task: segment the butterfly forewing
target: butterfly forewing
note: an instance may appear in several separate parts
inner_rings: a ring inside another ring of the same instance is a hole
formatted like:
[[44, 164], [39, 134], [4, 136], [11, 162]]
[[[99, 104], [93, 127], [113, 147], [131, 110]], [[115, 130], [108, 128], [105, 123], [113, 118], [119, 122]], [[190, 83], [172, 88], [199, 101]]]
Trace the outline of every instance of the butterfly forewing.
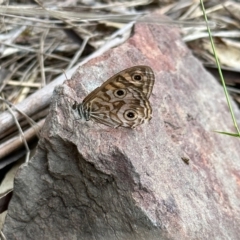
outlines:
[[[115, 89], [131, 87], [136, 87], [145, 94], [147, 98], [149, 98], [151, 94], [155, 79], [155, 77], [153, 71], [150, 67], [146, 66], [136, 66], [124, 70], [116, 74], [106, 81], [99, 87], [97, 88], [88, 95], [83, 101], [83, 103], [86, 102], [90, 101], [91, 99], [95, 98], [96, 93], [100, 91], [106, 91], [110, 89]], [[135, 80], [139, 75], [142, 78], [139, 80]]]
[[126, 80], [128, 84], [135, 87], [145, 94], [146, 97], [149, 98], [151, 94], [155, 79], [154, 74], [151, 68], [147, 66], [137, 66], [125, 70], [119, 73], [119, 75], [123, 78], [121, 79], [120, 77], [118, 81], [121, 82], [122, 79], [123, 84]]

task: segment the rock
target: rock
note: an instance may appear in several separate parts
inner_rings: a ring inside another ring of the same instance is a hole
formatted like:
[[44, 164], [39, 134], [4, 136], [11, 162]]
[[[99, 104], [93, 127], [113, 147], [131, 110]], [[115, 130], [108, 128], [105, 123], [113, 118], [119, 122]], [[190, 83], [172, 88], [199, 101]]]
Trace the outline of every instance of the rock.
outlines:
[[[240, 143], [238, 139], [213, 132], [212, 130], [233, 131], [231, 119], [222, 88], [185, 46], [177, 29], [171, 26], [153, 25], [138, 23], [135, 27], [133, 36], [126, 42], [79, 68], [73, 77], [55, 90], [49, 114], [44, 125], [36, 154], [29, 164], [21, 167], [15, 179], [15, 188], [3, 232], [7, 239], [80, 239], [116, 240], [135, 239], [238, 239], [240, 220], [240, 184]], [[124, 128], [111, 128], [91, 121], [85, 122], [76, 119], [72, 108], [74, 101], [81, 102], [84, 97], [104, 81], [119, 71], [135, 65], [149, 65], [154, 71], [156, 78], [150, 101], [153, 109], [153, 117], [151, 121], [134, 129]], [[234, 104], [238, 119], [240, 119], [239, 113]]]

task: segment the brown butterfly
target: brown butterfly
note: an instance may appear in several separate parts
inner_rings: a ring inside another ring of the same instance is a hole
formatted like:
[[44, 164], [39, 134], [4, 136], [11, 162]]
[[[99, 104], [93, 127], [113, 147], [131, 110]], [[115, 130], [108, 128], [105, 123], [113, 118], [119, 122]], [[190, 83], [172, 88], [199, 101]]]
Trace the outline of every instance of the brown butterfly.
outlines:
[[129, 127], [133, 128], [151, 119], [152, 109], [149, 100], [148, 100], [151, 94], [155, 79], [153, 71], [149, 66], [135, 66], [130, 68], [129, 68], [122, 71], [113, 76], [89, 94], [81, 103], [76, 106], [79, 114], [81, 118], [87, 121], [92, 120], [99, 123], [116, 128], [120, 126], [123, 127]]

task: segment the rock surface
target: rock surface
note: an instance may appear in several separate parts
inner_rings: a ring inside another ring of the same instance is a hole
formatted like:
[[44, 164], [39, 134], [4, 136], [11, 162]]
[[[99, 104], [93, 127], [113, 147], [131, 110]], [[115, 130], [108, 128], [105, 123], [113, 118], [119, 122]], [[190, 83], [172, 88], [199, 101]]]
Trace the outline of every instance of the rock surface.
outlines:
[[[27, 166], [22, 166], [15, 179], [15, 189], [3, 231], [7, 239], [93, 239], [97, 240], [152, 239], [238, 239], [240, 222], [240, 141], [236, 138], [217, 134], [212, 130], [233, 131], [231, 119], [222, 88], [194, 57], [182, 41], [177, 29], [167, 26], [142, 24], [135, 24], [134, 34], [126, 43], [89, 62], [78, 70], [73, 77], [55, 90], [50, 111], [43, 129], [41, 139], [35, 156]], [[115, 73], [135, 65], [150, 65], [155, 72], [156, 80], [150, 100], [153, 110], [153, 118], [149, 123], [133, 129], [122, 128], [114, 129], [90, 121], [85, 123], [75, 119], [72, 107], [75, 100], [79, 102], [90, 92]]]

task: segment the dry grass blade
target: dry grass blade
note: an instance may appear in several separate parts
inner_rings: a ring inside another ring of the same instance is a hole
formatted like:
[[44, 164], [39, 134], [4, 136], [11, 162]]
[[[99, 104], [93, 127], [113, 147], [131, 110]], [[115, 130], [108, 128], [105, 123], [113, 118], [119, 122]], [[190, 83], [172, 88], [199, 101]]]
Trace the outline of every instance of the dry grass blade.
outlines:
[[16, 125], [20, 134], [21, 138], [21, 140], [22, 140], [27, 151], [26, 156], [26, 162], [30, 161], [29, 160], [30, 150], [27, 143], [26, 139], [21, 128], [21, 127], [14, 114], [10, 107], [9, 107], [7, 103], [7, 107], [9, 111], [12, 115]]
[[5, 236], [1, 230], [0, 234], [2, 239], [5, 240], [6, 240]]
[[[11, 108], [8, 107], [10, 106], [12, 107], [22, 115], [23, 115], [29, 124], [33, 127], [37, 124], [26, 114], [20, 110], [10, 102], [4, 99], [3, 100], [0, 96], [0, 100], [6, 103], [7, 107], [7, 108], [10, 112], [13, 117], [15, 124], [16, 122], [16, 118]], [[17, 123], [18, 125], [18, 120]], [[38, 136], [38, 133], [37, 134]]]
[[[29, 156], [30, 150], [27, 144], [27, 142], [28, 142], [36, 136], [36, 130], [38, 133], [41, 129], [44, 123], [45, 119], [40, 120], [35, 126], [27, 129], [28, 130], [22, 131], [21, 132], [21, 138], [18, 137], [20, 136], [15, 136], [1, 144], [0, 153], [0, 159], [2, 159], [11, 153], [21, 148], [23, 144], [26, 148], [27, 152], [26, 161], [27, 163], [29, 160]], [[23, 142], [22, 140], [23, 138]]]

